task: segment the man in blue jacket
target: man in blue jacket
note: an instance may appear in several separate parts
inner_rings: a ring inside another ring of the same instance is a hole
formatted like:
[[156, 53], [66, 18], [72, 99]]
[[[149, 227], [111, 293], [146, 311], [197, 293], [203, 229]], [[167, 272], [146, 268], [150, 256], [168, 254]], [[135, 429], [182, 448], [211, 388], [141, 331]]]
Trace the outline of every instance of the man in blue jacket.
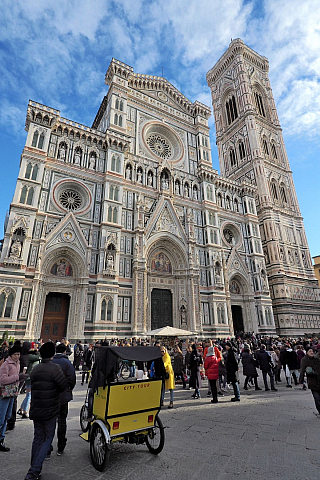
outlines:
[[63, 454], [67, 442], [66, 433], [67, 429], [67, 425], [66, 421], [68, 413], [68, 404], [73, 398], [72, 390], [75, 386], [76, 382], [76, 378], [75, 369], [69, 360], [67, 354], [67, 348], [64, 343], [60, 343], [56, 348], [56, 354], [53, 359], [53, 363], [58, 364], [61, 368], [67, 379], [68, 385], [65, 391], [60, 394], [60, 408], [58, 418], [58, 430], [57, 428], [58, 446], [57, 455], [59, 456]]

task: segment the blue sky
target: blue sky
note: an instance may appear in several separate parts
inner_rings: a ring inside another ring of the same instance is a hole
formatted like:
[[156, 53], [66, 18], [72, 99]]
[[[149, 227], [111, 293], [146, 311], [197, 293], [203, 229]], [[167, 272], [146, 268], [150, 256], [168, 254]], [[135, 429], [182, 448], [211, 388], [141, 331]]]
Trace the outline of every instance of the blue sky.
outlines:
[[[0, 23], [0, 162], [2, 174], [0, 178], [1, 199], [0, 206], [0, 222], [3, 222], [14, 192], [20, 159], [26, 136], [24, 129], [27, 103], [31, 99], [60, 110], [62, 116], [90, 126], [107, 88], [104, 84], [104, 76], [110, 61], [114, 57], [132, 66], [137, 73], [162, 75], [162, 69], [166, 78], [192, 101], [199, 100], [211, 107], [210, 91], [206, 83], [206, 74], [227, 48], [231, 39], [240, 37], [252, 48], [270, 60], [270, 78], [292, 170], [312, 256], [320, 254], [320, 227], [318, 206], [320, 99], [320, 11], [317, 0], [275, 0], [259, 1], [223, 0], [104, 0], [85, 1], [66, 0], [2, 0]], [[213, 167], [219, 170], [213, 122], [210, 118]]]

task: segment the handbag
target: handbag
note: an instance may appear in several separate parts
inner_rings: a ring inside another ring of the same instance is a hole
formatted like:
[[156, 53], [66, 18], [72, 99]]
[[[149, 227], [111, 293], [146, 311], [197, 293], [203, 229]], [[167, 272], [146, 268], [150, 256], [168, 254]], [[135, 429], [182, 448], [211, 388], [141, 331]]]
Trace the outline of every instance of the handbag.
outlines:
[[19, 391], [19, 387], [15, 382], [14, 384], [10, 384], [4, 385], [0, 388], [0, 398], [6, 398], [18, 396]]

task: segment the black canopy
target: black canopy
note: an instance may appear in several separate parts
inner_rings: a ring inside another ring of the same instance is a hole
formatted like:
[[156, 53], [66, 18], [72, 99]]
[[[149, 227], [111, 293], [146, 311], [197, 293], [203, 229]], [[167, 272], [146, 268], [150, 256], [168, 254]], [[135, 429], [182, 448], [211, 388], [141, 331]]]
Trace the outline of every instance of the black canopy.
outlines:
[[124, 360], [139, 362], [151, 362], [162, 357], [160, 347], [113, 347], [97, 346], [99, 347], [95, 347], [95, 361], [90, 382], [90, 387], [96, 388], [101, 386], [105, 386], [108, 382], [112, 381], [116, 378], [118, 370], [118, 365], [119, 361]]

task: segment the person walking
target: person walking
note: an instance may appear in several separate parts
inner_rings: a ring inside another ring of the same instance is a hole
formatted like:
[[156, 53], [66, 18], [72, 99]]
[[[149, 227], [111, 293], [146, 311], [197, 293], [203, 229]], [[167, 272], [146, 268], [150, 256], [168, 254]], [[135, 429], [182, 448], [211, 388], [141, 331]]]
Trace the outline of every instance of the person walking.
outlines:
[[[166, 347], [162, 346], [161, 347], [160, 351], [161, 349], [162, 358], [165, 369], [166, 374], [165, 375], [165, 390], [169, 390], [170, 394], [170, 402], [168, 407], [169, 409], [173, 408], [174, 390], [175, 387], [174, 372], [172, 367], [170, 355], [168, 353]], [[162, 391], [162, 395], [161, 402], [163, 405], [164, 397], [164, 388]]]
[[38, 351], [31, 349], [31, 342], [24, 342], [23, 349], [28, 352], [27, 357], [25, 360], [27, 367], [26, 373], [28, 377], [25, 381], [26, 391], [26, 395], [17, 413], [20, 414], [22, 419], [29, 418], [28, 413], [30, 403], [31, 399], [31, 384], [30, 375], [32, 370], [34, 366], [40, 362], [40, 356]]
[[291, 377], [292, 376], [296, 385], [298, 385], [299, 371], [298, 373], [299, 366], [299, 362], [298, 357], [295, 351], [290, 347], [287, 349], [284, 357], [286, 377], [287, 384], [286, 387], [291, 388], [292, 388], [292, 384]]
[[262, 372], [265, 387], [265, 391], [269, 391], [270, 390], [269, 386], [268, 388], [267, 375], [269, 375], [271, 387], [272, 392], [273, 391], [278, 391], [275, 387], [275, 381], [272, 366], [272, 360], [270, 354], [266, 351], [266, 347], [263, 343], [262, 345], [261, 343], [260, 350], [257, 351], [256, 356], [260, 369]]
[[186, 384], [184, 376], [184, 360], [182, 352], [178, 345], [177, 344], [175, 348], [174, 359], [174, 367], [173, 365], [175, 378], [176, 378], [180, 377], [182, 381], [183, 387], [183, 389], [186, 389]]
[[248, 384], [249, 380], [253, 379], [255, 387], [255, 390], [261, 390], [261, 389], [258, 385], [257, 377], [258, 379], [258, 373], [256, 367], [256, 362], [251, 353], [249, 348], [245, 347], [243, 350], [241, 357], [243, 366], [243, 374], [246, 378], [245, 377], [244, 389], [248, 391]]
[[0, 445], [0, 452], [6, 452], [10, 451], [10, 448], [5, 446], [4, 442], [7, 423], [11, 416], [14, 402], [18, 395], [19, 381], [27, 378], [27, 375], [23, 373], [20, 374], [20, 360], [21, 346], [15, 345], [9, 349], [9, 355], [0, 367]]
[[236, 402], [240, 401], [239, 378], [237, 354], [235, 349], [230, 342], [226, 342], [225, 347], [227, 351], [226, 362], [227, 382], [232, 384], [234, 392], [234, 397], [230, 399], [232, 402]]
[[316, 408], [320, 417], [320, 361], [319, 354], [315, 355], [312, 345], [308, 347], [306, 347], [306, 355], [301, 359], [300, 369], [299, 382], [303, 387], [304, 383], [304, 377], [306, 373], [308, 388], [310, 389], [313, 396]]
[[202, 385], [200, 370], [200, 366], [202, 363], [202, 358], [200, 354], [198, 352], [195, 344], [192, 344], [189, 362], [190, 362], [190, 378], [189, 382], [190, 388], [194, 388], [195, 390], [194, 395], [193, 393], [192, 398], [197, 399], [201, 398], [200, 397], [200, 389]]
[[83, 354], [83, 346], [80, 340], [74, 345], [74, 356], [73, 365], [75, 369], [75, 370], [79, 370]]
[[24, 480], [39, 480], [43, 462], [45, 458], [50, 450], [55, 431], [60, 405], [60, 394], [68, 387], [68, 382], [59, 365], [53, 363], [53, 358], [55, 354], [55, 345], [51, 342], [46, 342], [40, 347], [41, 363], [35, 366], [31, 373], [31, 406], [29, 416], [33, 421], [34, 425], [34, 435], [31, 454], [31, 465]]
[[[213, 346], [209, 346], [206, 355], [205, 361], [204, 363], [205, 373], [208, 379], [209, 384], [212, 395], [211, 403], [218, 403], [218, 399], [217, 394], [218, 394], [217, 387], [217, 381], [219, 377], [219, 364], [221, 360], [220, 354], [218, 357]], [[220, 353], [218, 349], [216, 351]]]
[[[88, 384], [89, 377], [92, 366], [93, 358], [93, 344], [90, 344], [85, 350], [83, 356], [82, 372], [82, 376], [81, 385], [85, 384], [84, 383], [85, 377], [86, 375], [86, 383]], [[130, 372], [130, 377], [131, 375], [131, 370]]]
[[60, 456], [63, 454], [67, 441], [66, 434], [67, 429], [67, 425], [66, 421], [68, 413], [68, 404], [73, 398], [72, 390], [74, 389], [76, 382], [76, 378], [75, 369], [69, 360], [67, 354], [67, 348], [65, 344], [61, 343], [56, 347], [56, 353], [53, 359], [53, 363], [58, 364], [61, 368], [64, 374], [67, 379], [68, 384], [66, 389], [60, 394], [60, 407], [58, 417], [58, 423], [57, 434], [58, 440], [57, 451], [57, 455]]

